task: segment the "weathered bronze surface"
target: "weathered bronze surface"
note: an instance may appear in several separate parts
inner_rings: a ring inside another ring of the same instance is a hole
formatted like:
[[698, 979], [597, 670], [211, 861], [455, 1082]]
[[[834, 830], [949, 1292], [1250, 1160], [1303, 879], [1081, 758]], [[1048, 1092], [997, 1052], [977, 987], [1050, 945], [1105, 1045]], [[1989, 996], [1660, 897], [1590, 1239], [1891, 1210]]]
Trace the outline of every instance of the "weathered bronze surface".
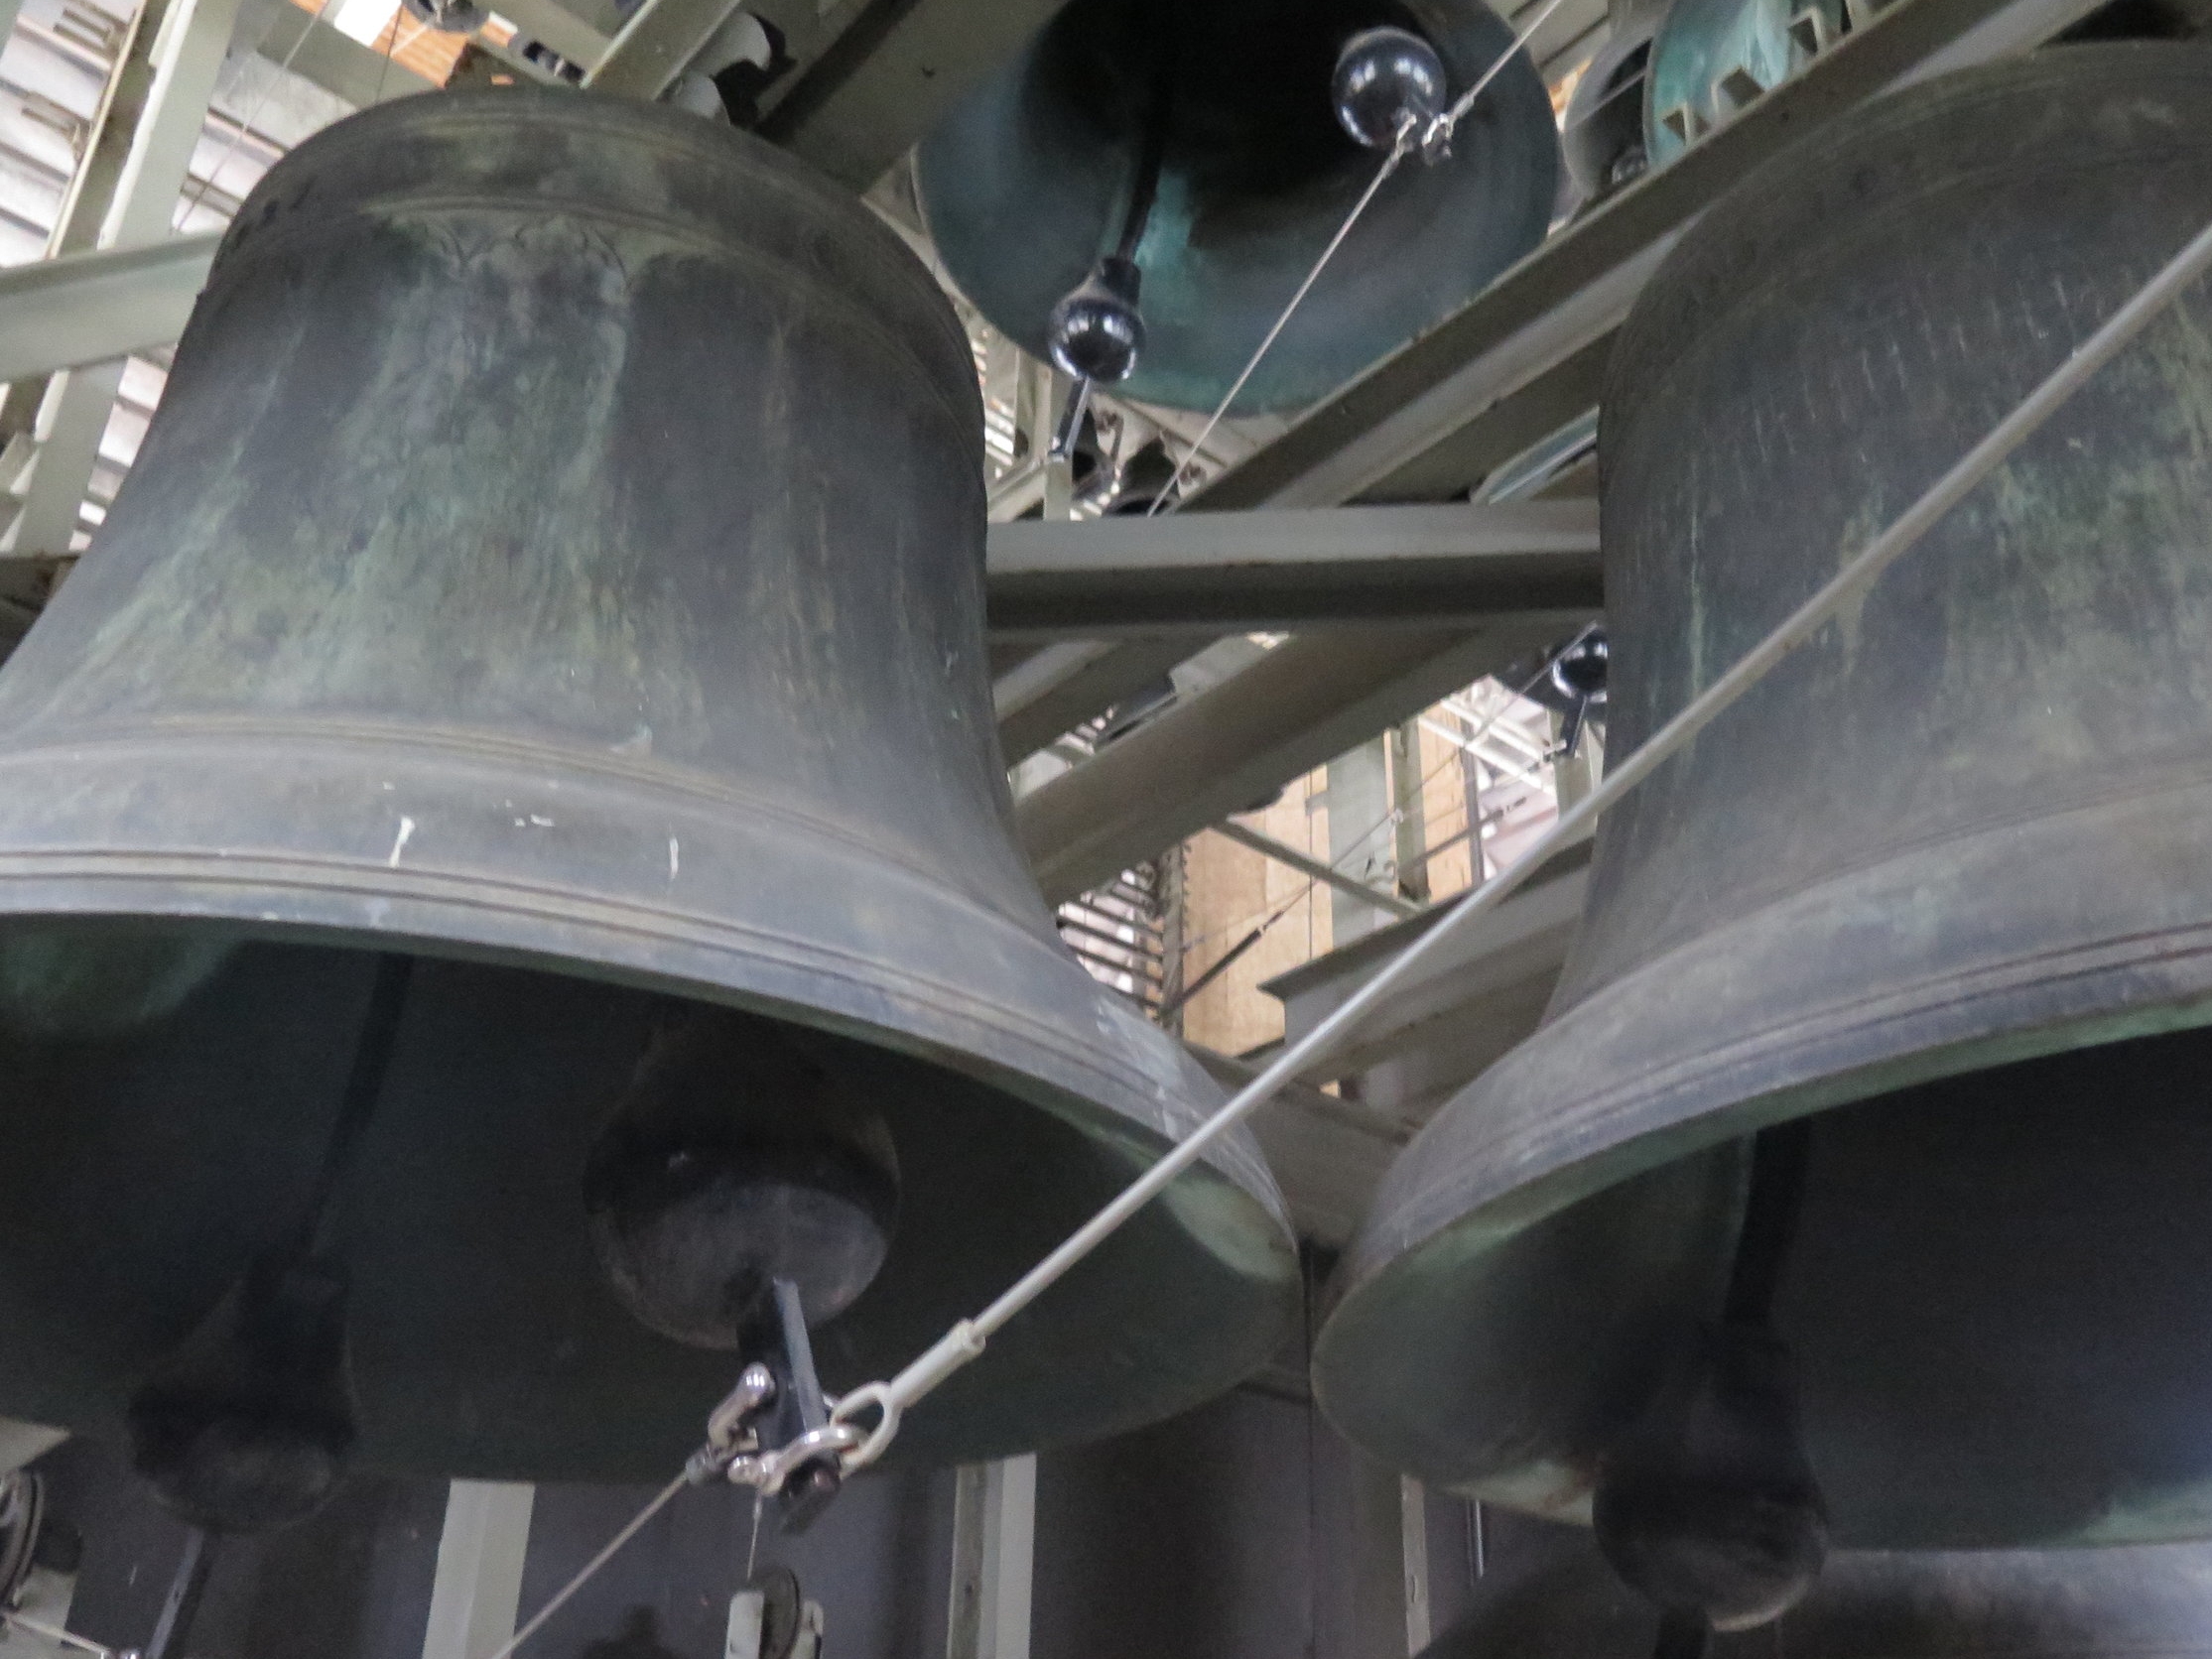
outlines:
[[[1817, 1590], [1773, 1625], [1714, 1637], [1708, 1659], [2135, 1659], [2149, 1654], [2175, 1659], [2212, 1652], [2212, 1548], [2199, 1544], [2163, 1544], [2087, 1551], [1845, 1552], [1833, 1558]], [[1613, 1578], [1585, 1532], [1489, 1509], [1484, 1516], [1483, 1572], [1451, 1626], [1422, 1651], [1421, 1659], [1650, 1659], [1659, 1615]]]
[[[2212, 1534], [2212, 297], [2187, 295], [1872, 590], [1604, 821], [1584, 933], [1541, 1031], [1454, 1100], [1394, 1168], [1354, 1250], [1316, 1361], [1321, 1399], [1346, 1432], [1422, 1477], [1552, 1514], [1585, 1514], [1591, 1474], [1698, 1319], [1713, 1317], [1737, 1232], [1749, 1132], [1814, 1112], [1802, 1212], [1772, 1321], [1800, 1364], [1806, 1442], [1839, 1546], [2104, 1543]], [[2212, 215], [2212, 52], [2177, 46], [2080, 46], [1936, 81], [1872, 106], [1833, 138], [1780, 158], [1699, 223], [1637, 305], [1614, 362], [1601, 432], [1614, 746], [1630, 750], [1860, 550]]]
[[[977, 387], [966, 337], [922, 268], [854, 203], [760, 143], [668, 109], [515, 91], [403, 100], [340, 124], [280, 163], [241, 210], [181, 347], [159, 417], [94, 548], [0, 679], [0, 1401], [19, 1416], [112, 1434], [129, 1393], [300, 1212], [323, 1156], [380, 952], [419, 953], [384, 1085], [335, 1200], [365, 1463], [481, 1476], [656, 1478], [681, 1465], [734, 1361], [655, 1336], [620, 1307], [594, 1262], [582, 1186], [588, 1153], [670, 1008], [696, 998], [774, 1016], [890, 1127], [899, 1205], [881, 1273], [814, 1341], [832, 1389], [885, 1373], [1002, 1287], [1219, 1099], [1198, 1068], [1063, 952], [1012, 842], [980, 642], [983, 523]], [[908, 1455], [971, 1460], [1168, 1414], [1229, 1384], [1277, 1344], [1296, 1281], [1277, 1197], [1248, 1141], [1194, 1174], [911, 1419]]]
[[[917, 150], [917, 181], [936, 247], [960, 289], [999, 330], [1042, 359], [1050, 311], [1117, 242], [1159, 71], [1172, 77], [1160, 189], [1137, 254], [1146, 341], [1134, 374], [1117, 389], [1137, 399], [1208, 411], [1217, 406], [1371, 179], [1380, 159], [1343, 131], [1331, 107], [1330, 77], [1340, 48], [1363, 28], [1410, 27], [1438, 50], [1457, 98], [1511, 47], [1513, 32], [1479, 0], [1074, 0], [1009, 64], [951, 113]], [[1557, 191], [1558, 135], [1542, 81], [1523, 54], [1514, 56], [1458, 129], [1451, 161], [1429, 169], [1410, 162], [1385, 186], [1236, 400], [1236, 412], [1296, 408], [1320, 398], [1454, 310], [1543, 239]]]

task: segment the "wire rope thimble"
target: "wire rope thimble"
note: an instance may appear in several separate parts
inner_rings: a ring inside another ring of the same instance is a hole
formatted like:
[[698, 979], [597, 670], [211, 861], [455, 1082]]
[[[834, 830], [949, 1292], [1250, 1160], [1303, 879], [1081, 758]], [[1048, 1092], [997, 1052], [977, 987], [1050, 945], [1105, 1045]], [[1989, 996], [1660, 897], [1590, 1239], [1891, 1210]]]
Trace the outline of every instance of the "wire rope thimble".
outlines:
[[[870, 1382], [848, 1392], [836, 1401], [831, 1413], [831, 1423], [851, 1428], [861, 1437], [857, 1445], [844, 1457], [844, 1467], [847, 1474], [868, 1467], [880, 1459], [897, 1435], [904, 1408], [885, 1382]], [[873, 1427], [862, 1429], [856, 1420], [871, 1409], [877, 1414]]]

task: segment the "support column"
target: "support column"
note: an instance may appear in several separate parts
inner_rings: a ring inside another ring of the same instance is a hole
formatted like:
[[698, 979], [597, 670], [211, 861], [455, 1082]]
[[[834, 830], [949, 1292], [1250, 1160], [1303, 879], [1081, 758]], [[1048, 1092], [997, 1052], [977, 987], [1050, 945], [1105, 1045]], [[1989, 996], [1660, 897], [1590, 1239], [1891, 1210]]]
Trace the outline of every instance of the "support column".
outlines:
[[[1326, 769], [1330, 861], [1334, 867], [1363, 886], [1395, 891], [1393, 814], [1386, 737], [1378, 736], [1331, 761]], [[1337, 950], [1391, 920], [1388, 912], [1337, 888], [1331, 895], [1332, 948]]]
[[1401, 1552], [1403, 1575], [1405, 1644], [1408, 1655], [1420, 1654], [1431, 1643], [1432, 1627], [1426, 1492], [1420, 1482], [1409, 1476], [1399, 1476]]
[[[1559, 811], [1564, 814], [1593, 791], [1603, 774], [1604, 745], [1601, 732], [1586, 723], [1580, 737], [1576, 753], [1572, 758], [1561, 757], [1554, 762], [1554, 779]], [[1554, 741], [1558, 740], [1564, 724], [1563, 717], [1554, 714], [1551, 724]]]
[[[240, 0], [148, 0], [116, 72], [92, 144], [72, 186], [52, 252], [77, 251], [86, 226], [98, 225], [90, 244], [100, 250], [166, 240], [236, 23]], [[17, 559], [65, 559], [124, 368], [121, 359], [58, 373], [48, 384], [34, 424], [39, 447], [27, 497], [7, 550]]]
[[1036, 364], [1034, 423], [1030, 436], [1031, 451], [1042, 463], [1044, 488], [1042, 516], [1046, 521], [1064, 521], [1072, 518], [1072, 456], [1054, 459], [1050, 451], [1061, 410], [1074, 385], [1072, 379], [1049, 363]]
[[1427, 846], [1420, 719], [1416, 717], [1392, 727], [1388, 735], [1388, 750], [1394, 810], [1397, 816], [1394, 830], [1396, 890], [1405, 899], [1425, 903], [1430, 894], [1426, 855]]
[[530, 1483], [452, 1481], [423, 1648], [423, 1659], [485, 1659], [511, 1637], [515, 1628], [535, 1491]]
[[987, 1465], [963, 1467], [957, 1471], [953, 1564], [947, 1659], [1028, 1659], [1031, 1633], [1031, 1593], [1034, 1547], [1036, 1457], [1031, 1455]]

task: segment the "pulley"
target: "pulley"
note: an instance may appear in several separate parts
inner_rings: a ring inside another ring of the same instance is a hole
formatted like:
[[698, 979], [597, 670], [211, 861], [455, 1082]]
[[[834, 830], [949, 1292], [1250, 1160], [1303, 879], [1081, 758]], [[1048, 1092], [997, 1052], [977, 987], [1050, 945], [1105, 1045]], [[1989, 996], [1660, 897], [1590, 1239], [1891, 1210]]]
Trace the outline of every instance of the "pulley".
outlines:
[[[1347, 1434], [1423, 1480], [1551, 1515], [1587, 1519], [1705, 1331], [1775, 1343], [1797, 1428], [1709, 1388], [1715, 1432], [1797, 1444], [1836, 1547], [2007, 1547], [2212, 1536], [2212, 1248], [2202, 1197], [2211, 1187], [2212, 742], [2203, 660], [2212, 629], [2211, 299], [2188, 292], [1833, 625], [1813, 638], [1601, 821], [1584, 927], [1541, 1029], [1449, 1103], [1394, 1166], [1347, 1262], [1314, 1367], [1320, 1400]], [[1613, 749], [1626, 754], [1769, 631], [1999, 422], [2212, 216], [2212, 52], [2182, 45], [2078, 45], [1935, 80], [1878, 102], [1762, 170], [1701, 218], [1639, 298], [1612, 362], [1600, 430]], [[1798, 1173], [1754, 1152], [1790, 1123], [1804, 1138]], [[1769, 1285], [1736, 1312], [1731, 1283], [1761, 1262]], [[1674, 1439], [1683, 1493], [1698, 1483], [1687, 1431]]]
[[[89, 554], [0, 677], [0, 1410], [137, 1443], [141, 1465], [187, 1515], [225, 1530], [310, 1499], [345, 1463], [480, 1477], [648, 1479], [679, 1469], [792, 1291], [826, 1392], [886, 1374], [1008, 1284], [1219, 1100], [1195, 1063], [1063, 951], [1013, 842], [982, 652], [980, 412], [970, 345], [926, 272], [853, 202], [754, 139], [665, 108], [520, 89], [397, 101], [340, 123], [293, 152], [259, 186], [223, 242], [140, 456]], [[965, 1461], [1128, 1427], [1197, 1403], [1272, 1352], [1296, 1300], [1296, 1274], [1274, 1188], [1247, 1141], [1205, 1163], [910, 1419], [902, 1455]]]
[[[1112, 310], [1110, 369], [1132, 356], [1118, 390], [1137, 400], [1210, 411], [1217, 406], [1372, 178], [1379, 160], [1367, 127], [1427, 98], [1445, 103], [1472, 85], [1512, 46], [1512, 32], [1477, 0], [1073, 0], [996, 75], [957, 107], [919, 147], [916, 174], [928, 223], [948, 272], [993, 325], [1040, 358], [1066, 343], [1050, 322], [1067, 298], [1106, 287], [1117, 304], [1085, 304], [1092, 321]], [[1495, 77], [1434, 167], [1406, 166], [1389, 181], [1237, 398], [1233, 414], [1311, 403], [1453, 310], [1542, 239], [1556, 191], [1557, 134], [1541, 79], [1521, 53]], [[1106, 281], [1111, 260], [1129, 262], [1116, 287]], [[1093, 373], [1068, 352], [1070, 373]]]

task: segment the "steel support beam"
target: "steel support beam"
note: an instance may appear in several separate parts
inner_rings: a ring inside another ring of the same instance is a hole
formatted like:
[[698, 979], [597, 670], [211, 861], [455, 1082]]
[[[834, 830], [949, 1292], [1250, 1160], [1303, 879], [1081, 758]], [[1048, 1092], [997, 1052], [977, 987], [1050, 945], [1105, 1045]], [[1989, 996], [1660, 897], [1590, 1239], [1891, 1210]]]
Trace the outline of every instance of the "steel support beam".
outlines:
[[[170, 240], [178, 201], [236, 24], [238, 0], [150, 0], [113, 80], [100, 130], [82, 173], [92, 175], [121, 133], [129, 135], [103, 208], [91, 185], [81, 186], [65, 212], [65, 250], [87, 218], [97, 211], [97, 249], [125, 248]], [[25, 503], [7, 549], [16, 558], [66, 557], [124, 366], [119, 358], [58, 373], [50, 383], [35, 426], [40, 446]], [[156, 24], [151, 43], [143, 35], [149, 23]]]
[[1911, 79], [2036, 46], [2094, 9], [2099, 0], [1898, 0], [1890, 8], [1683, 154], [1562, 232], [1445, 320], [1322, 403], [1287, 432], [1215, 480], [1186, 510], [1220, 511], [1441, 496], [1461, 491], [1530, 442], [1530, 432], [1565, 409], [1569, 418], [1593, 402], [1609, 337], [1671, 245], [1705, 207], [1768, 158], [1884, 90]]
[[1140, 638], [1106, 644], [1104, 649], [1056, 652], [1049, 663], [1022, 665], [1002, 678], [994, 690], [1004, 762], [1012, 767], [1084, 722], [1149, 686], [1210, 643], [1206, 638]]
[[1349, 896], [1366, 905], [1405, 919], [1421, 913], [1423, 907], [1362, 881], [1279, 840], [1230, 820], [1210, 827], [1214, 832]]
[[[512, 23], [524, 38], [538, 41], [569, 62], [590, 69], [607, 60], [612, 40], [558, 0], [499, 0], [495, 9]], [[708, 34], [702, 33], [692, 49], [705, 42]]]
[[68, 1438], [66, 1431], [21, 1420], [0, 1418], [0, 1473], [10, 1472], [31, 1463]]
[[[1403, 1130], [1354, 1102], [1293, 1080], [1247, 1121], [1278, 1184], [1296, 1235], [1336, 1249], [1349, 1243], [1370, 1208], [1373, 1193], [1407, 1138]], [[1249, 1083], [1258, 1074], [1254, 1065], [1191, 1044], [1191, 1053], [1216, 1081], [1232, 1091]]]
[[856, 191], [866, 190], [956, 102], [1015, 52], [1056, 10], [1061, 0], [871, 0], [853, 23], [814, 62], [764, 119], [759, 131]]
[[1431, 1643], [1432, 1633], [1430, 1575], [1426, 1491], [1421, 1483], [1409, 1475], [1399, 1476], [1401, 1547], [1403, 1574], [1405, 1651], [1409, 1657], [1421, 1654]]
[[644, 0], [586, 75], [586, 84], [589, 89], [644, 99], [657, 99], [736, 9], [739, 0]]
[[1596, 502], [1572, 500], [1166, 515], [1058, 523], [1026, 521], [991, 526], [988, 548], [989, 624], [994, 638], [1091, 637], [1201, 626], [1217, 631], [1284, 631], [1380, 621], [1445, 622], [1524, 609], [1598, 608], [1602, 590]]
[[253, 17], [248, 27], [259, 30], [255, 53], [356, 108], [437, 89], [426, 76], [337, 31], [325, 18], [319, 25], [314, 14], [284, 0], [246, 0]]
[[1166, 847], [1249, 806], [1278, 787], [1456, 690], [1569, 633], [1588, 617], [1578, 609], [1498, 617], [1472, 629], [1350, 629], [1289, 640], [1239, 675], [1172, 708], [1088, 761], [1025, 796], [1015, 811], [1020, 837], [1049, 904], [1072, 898]]
[[211, 232], [131, 248], [84, 253], [0, 270], [0, 384], [163, 346], [176, 341], [203, 284], [219, 237]]
[[[1588, 884], [1587, 843], [1557, 855], [1552, 868], [1452, 942], [1441, 958], [1425, 961], [1412, 979], [1361, 1024], [1345, 1048], [1303, 1073], [1307, 1087], [1361, 1077], [1360, 1096], [1368, 1109], [1404, 1131], [1424, 1122], [1441, 1102], [1537, 1028], [1580, 925]], [[1438, 921], [1447, 910], [1441, 905], [1410, 921], [1392, 925], [1279, 975], [1261, 988], [1283, 1002], [1286, 1041], [1295, 1041], [1341, 1005]]]

